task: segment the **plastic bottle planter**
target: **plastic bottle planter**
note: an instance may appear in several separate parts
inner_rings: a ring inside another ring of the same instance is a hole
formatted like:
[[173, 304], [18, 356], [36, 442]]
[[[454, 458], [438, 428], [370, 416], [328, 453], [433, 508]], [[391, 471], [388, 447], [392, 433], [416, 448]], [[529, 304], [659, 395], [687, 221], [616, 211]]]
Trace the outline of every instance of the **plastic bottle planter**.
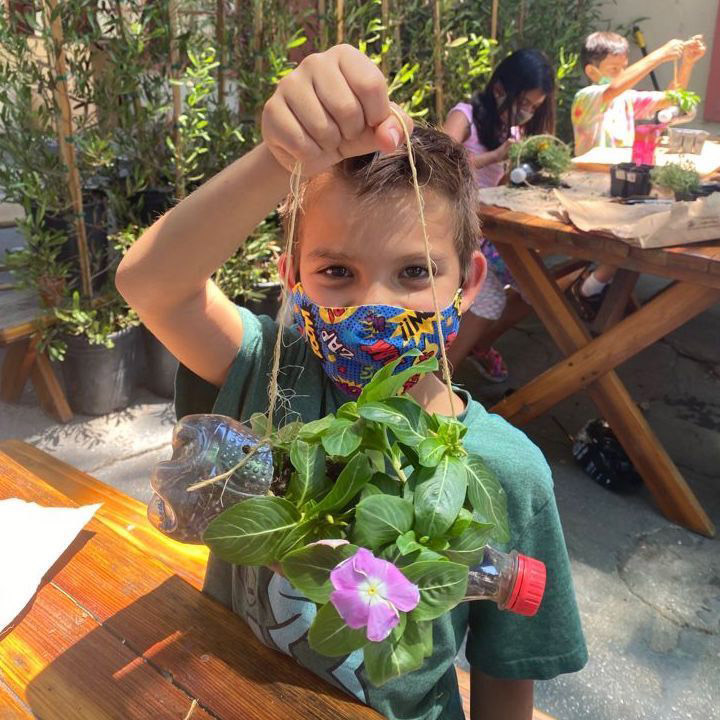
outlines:
[[638, 166], [634, 163], [622, 163], [611, 167], [610, 171], [611, 177], [611, 185], [610, 192], [611, 196], [624, 198], [649, 195], [651, 188], [651, 183], [650, 172], [653, 166], [645, 165]]
[[535, 615], [542, 601], [546, 580], [546, 568], [542, 562], [514, 551], [504, 553], [486, 545], [482, 562], [471, 569], [468, 576], [468, 583], [465, 601], [490, 600], [496, 603], [500, 609], [528, 616]]
[[[266, 495], [272, 491], [276, 494], [283, 494], [283, 481], [273, 481], [272, 450], [255, 433], [242, 423], [221, 415], [188, 415], [176, 424], [172, 439], [173, 455], [171, 460], [159, 463], [153, 472], [151, 485], [154, 492], [148, 508], [148, 518], [156, 528], [176, 540], [191, 543], [202, 543], [203, 534], [211, 521], [226, 509], [249, 498]], [[485, 544], [481, 562], [468, 570], [467, 590], [462, 601], [490, 600], [496, 603], [500, 609], [528, 616], [534, 615], [540, 606], [545, 588], [546, 570], [542, 562], [514, 551], [504, 553]], [[213, 482], [202, 483], [212, 478], [219, 478]]]
[[[268, 444], [257, 449], [261, 439], [242, 423], [220, 415], [188, 415], [176, 424], [172, 438], [173, 454], [171, 460], [159, 463], [152, 474], [151, 483], [154, 493], [148, 506], [148, 518], [153, 525], [167, 535], [182, 542], [201, 544], [203, 534], [211, 520], [227, 508], [250, 497], [269, 494], [273, 477], [272, 453]], [[252, 451], [252, 455], [242, 466], [225, 478], [191, 491], [187, 489], [202, 481], [228, 472]]]

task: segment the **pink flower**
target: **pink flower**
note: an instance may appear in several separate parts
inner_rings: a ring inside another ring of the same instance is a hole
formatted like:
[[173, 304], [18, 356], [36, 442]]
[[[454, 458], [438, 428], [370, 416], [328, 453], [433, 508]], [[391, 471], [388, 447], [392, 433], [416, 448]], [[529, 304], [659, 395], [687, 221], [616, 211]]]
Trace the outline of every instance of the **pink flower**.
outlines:
[[354, 555], [338, 564], [331, 572], [330, 580], [334, 589], [329, 599], [349, 627], [356, 629], [367, 627], [367, 637], [370, 641], [379, 642], [385, 639], [400, 620], [399, 611], [408, 612], [412, 610], [418, 605], [420, 599], [418, 587], [412, 583], [391, 563], [375, 557], [368, 549], [360, 548]]

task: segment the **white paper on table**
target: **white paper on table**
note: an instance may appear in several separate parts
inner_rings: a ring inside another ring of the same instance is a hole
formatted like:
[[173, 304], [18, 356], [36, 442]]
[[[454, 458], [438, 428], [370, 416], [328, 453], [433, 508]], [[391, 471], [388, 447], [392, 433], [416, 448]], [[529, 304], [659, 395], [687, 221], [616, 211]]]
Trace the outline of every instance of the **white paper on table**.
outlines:
[[45, 507], [15, 498], [0, 500], [0, 633], [12, 623], [34, 596], [43, 577], [93, 516], [101, 504], [88, 505], [76, 508], [54, 507]]

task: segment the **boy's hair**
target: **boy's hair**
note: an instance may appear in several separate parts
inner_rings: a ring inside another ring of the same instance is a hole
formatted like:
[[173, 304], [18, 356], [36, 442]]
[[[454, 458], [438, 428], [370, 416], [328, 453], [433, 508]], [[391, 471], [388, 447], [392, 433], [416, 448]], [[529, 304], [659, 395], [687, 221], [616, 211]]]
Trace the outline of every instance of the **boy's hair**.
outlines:
[[[458, 253], [462, 273], [464, 278], [480, 235], [480, 225], [477, 213], [476, 188], [464, 147], [438, 129], [416, 125], [411, 137], [418, 180], [422, 191], [431, 190], [447, 199], [453, 217], [455, 246]], [[358, 199], [366, 200], [370, 203], [383, 203], [393, 191], [404, 190], [413, 193], [412, 175], [406, 146], [402, 144], [396, 151], [384, 154], [378, 152], [346, 159], [331, 168], [330, 172], [347, 183]], [[290, 205], [288, 197], [280, 210], [284, 228], [288, 233], [288, 213]], [[312, 201], [313, 193], [308, 191], [314, 182], [311, 178], [301, 189], [300, 198]], [[302, 218], [302, 212], [298, 213], [296, 237], [300, 237]]]
[[580, 54], [581, 64], [583, 69], [589, 64], [597, 66], [607, 57], [611, 55], [616, 55], [627, 54], [629, 50], [628, 42], [626, 38], [616, 33], [605, 31], [591, 33], [585, 40]]

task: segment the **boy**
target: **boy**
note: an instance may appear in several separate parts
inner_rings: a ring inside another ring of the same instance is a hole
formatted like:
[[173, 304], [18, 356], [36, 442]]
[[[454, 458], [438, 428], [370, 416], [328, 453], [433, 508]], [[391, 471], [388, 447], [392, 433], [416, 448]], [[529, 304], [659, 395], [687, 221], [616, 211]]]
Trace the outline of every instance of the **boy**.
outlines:
[[[316, 303], [341, 326], [344, 314], [338, 308], [379, 304], [408, 308], [409, 313], [433, 309], [420, 225], [400, 125], [391, 112], [385, 80], [371, 61], [354, 48], [343, 45], [307, 58], [281, 82], [263, 111], [263, 143], [204, 185], [151, 227], [125, 257], [117, 274], [117, 286], [151, 329], [184, 364], [177, 379], [177, 414], [211, 411], [246, 419], [251, 413], [266, 410], [268, 380], [278, 325], [231, 304], [210, 280], [211, 274], [287, 193], [291, 169], [300, 161], [305, 180], [293, 259], [280, 258], [280, 275], [311, 308]], [[204, 589], [242, 615], [259, 638], [391, 718], [463, 720], [453, 661], [469, 625], [468, 656], [472, 665], [472, 717], [476, 720], [531, 720], [534, 681], [581, 669], [587, 658], [548, 467], [539, 451], [525, 436], [457, 390], [451, 401], [442, 382], [430, 373], [408, 391], [431, 412], [448, 414], [454, 409], [469, 428], [465, 445], [481, 454], [506, 487], [514, 548], [544, 560], [549, 570], [548, 590], [538, 615], [530, 619], [501, 612], [490, 602], [463, 604], [434, 623], [434, 653], [418, 671], [375, 689], [364, 677], [361, 651], [340, 660], [317, 655], [308, 646], [307, 633], [315, 608], [269, 568], [242, 568], [211, 559]], [[416, 130], [413, 141], [424, 198], [439, 302], [452, 315], [456, 290], [462, 288], [461, 308], [467, 308], [484, 279], [484, 259], [474, 248], [479, 230], [473, 202], [473, 180], [462, 148], [440, 132]], [[307, 344], [296, 330], [286, 329], [279, 384], [291, 392], [285, 414], [274, 419], [281, 424], [288, 415], [309, 422], [336, 410], [369, 376], [354, 373], [351, 384], [336, 374], [333, 357], [366, 357], [367, 346], [352, 342], [341, 349], [306, 328]]]
[[[575, 155], [581, 155], [596, 147], [611, 147], [632, 146], [634, 137], [635, 120], [652, 117], [655, 112], [671, 104], [663, 92], [638, 91], [633, 87], [663, 63], [681, 60], [677, 74], [667, 89], [687, 88], [694, 65], [706, 52], [701, 34], [684, 42], [675, 38], [628, 67], [628, 41], [623, 37], [613, 32], [595, 32], [587, 37], [581, 51], [581, 65], [592, 84], [578, 91], [572, 105], [571, 114], [575, 140]], [[603, 299], [604, 291], [614, 275], [615, 267], [602, 264], [592, 272], [581, 275], [569, 289], [570, 296], [581, 317], [587, 321], [593, 320]]]

